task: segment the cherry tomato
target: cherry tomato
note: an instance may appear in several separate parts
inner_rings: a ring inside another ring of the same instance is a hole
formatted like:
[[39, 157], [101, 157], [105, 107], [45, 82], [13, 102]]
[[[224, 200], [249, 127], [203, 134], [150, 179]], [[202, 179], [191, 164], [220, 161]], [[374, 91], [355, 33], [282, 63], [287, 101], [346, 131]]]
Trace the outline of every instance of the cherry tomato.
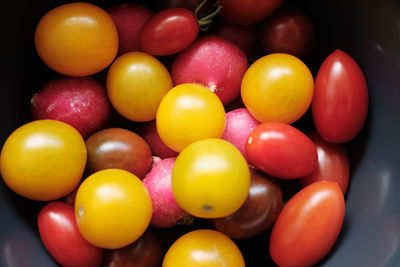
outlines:
[[108, 96], [113, 106], [121, 115], [130, 120], [143, 122], [155, 119], [158, 107], [163, 97], [172, 87], [172, 80], [168, 71], [161, 62], [152, 56], [142, 52], [131, 52], [123, 55], [116, 59], [111, 66], [107, 75], [107, 90]]
[[303, 62], [296, 57], [286, 54], [277, 53], [268, 55], [261, 58], [251, 65], [243, 77], [241, 88], [241, 94], [244, 104], [252, 115], [260, 122], [268, 122], [273, 121], [277, 122], [292, 123], [299, 119], [306, 112], [310, 105], [312, 100], [314, 88], [313, 79], [311, 72]]
[[147, 230], [140, 238], [130, 245], [119, 249], [111, 250], [104, 250], [104, 256], [102, 266], [107, 267], [157, 267], [161, 266], [161, 265], [165, 251], [163, 245], [156, 235], [152, 231]]
[[43, 207], [39, 213], [37, 220], [40, 236], [44, 245], [48, 251], [57, 262], [63, 266], [70, 266], [91, 267], [100, 266], [102, 260], [103, 250], [88, 243], [83, 237], [79, 231], [75, 218], [74, 207], [58, 201], [50, 203]]
[[175, 151], [180, 152], [188, 145], [195, 141], [207, 138], [220, 138], [224, 132], [225, 126], [225, 113], [223, 105], [216, 95], [203, 86], [195, 84], [188, 83], [177, 86], [167, 93], [160, 104], [157, 114], [156, 122], [159, 135], [163, 142], [170, 148]]
[[178, 155], [172, 171], [172, 190], [178, 204], [189, 213], [195, 216], [205, 218], [214, 218], [227, 216], [238, 210], [245, 201], [249, 192], [250, 178], [250, 172], [246, 161], [238, 149], [228, 142], [221, 139], [205, 139], [196, 142], [188, 146]]
[[162, 56], [176, 54], [189, 46], [196, 38], [199, 32], [197, 20], [193, 12], [184, 8], [170, 8], [157, 13], [148, 20], [141, 30], [139, 38], [140, 48], [145, 52], [153, 55]]
[[37, 52], [46, 65], [55, 71], [68, 76], [87, 76], [98, 72], [106, 68], [114, 59], [118, 50], [118, 35], [117, 30], [113, 21], [106, 11], [94, 5], [87, 3], [71, 3], [56, 7], [43, 16], [36, 27], [35, 36], [35, 45]]
[[311, 266], [315, 264], [319, 261], [327, 254], [334, 244], [338, 236], [344, 219], [345, 205], [343, 194], [337, 183], [324, 181], [311, 184], [300, 191], [291, 199], [287, 203], [282, 210], [275, 223], [272, 231], [269, 248], [271, 257], [277, 265], [294, 267]]
[[231, 238], [249, 238], [258, 235], [270, 227], [278, 216], [282, 206], [282, 192], [280, 186], [270, 178], [250, 168], [251, 172], [251, 180], [249, 194], [245, 202], [238, 211], [229, 216], [222, 218], [214, 219], [213, 222], [217, 229]]
[[361, 70], [355, 61], [347, 54], [340, 50], [336, 50], [325, 59], [318, 72], [315, 83], [315, 89], [312, 107], [312, 114], [317, 131], [320, 136], [327, 141], [331, 142], [340, 143], [347, 142], [355, 138], [361, 130], [365, 122], [368, 110], [368, 90], [365, 78]]
[[299, 130], [289, 125], [282, 123], [272, 123], [264, 123], [256, 127], [249, 136], [246, 148], [247, 155], [251, 164], [272, 176], [285, 179], [291, 179], [298, 178], [310, 174], [316, 166], [318, 162], [318, 156], [315, 146], [309, 138]]
[[169, 8], [184, 8], [188, 9], [192, 11], [195, 11], [196, 7], [204, 0], [158, 0], [157, 3], [159, 9], [161, 10]]
[[85, 167], [86, 159], [86, 150], [84, 142], [79, 132], [71, 126], [63, 122], [52, 120], [38, 120], [26, 124], [14, 131], [7, 139], [1, 151], [0, 166], [1, 174], [5, 182], [11, 190], [24, 197], [35, 200], [44, 201], [54, 200], [65, 196], [71, 192], [79, 184]]
[[87, 154], [87, 163], [86, 168], [89, 173], [91, 173], [105, 169], [114, 168], [122, 169], [130, 172], [141, 178], [143, 178], [151, 166], [152, 160], [152, 154], [149, 146], [143, 138], [131, 131], [119, 128], [110, 128], [99, 131], [92, 135], [86, 140]]
[[345, 194], [348, 186], [349, 178], [349, 161], [347, 153], [344, 145], [335, 143], [330, 143], [322, 139], [317, 133], [313, 132], [309, 136], [315, 145], [317, 150], [318, 156], [318, 162], [317, 166], [312, 173], [303, 178], [299, 180], [300, 184], [304, 187], [312, 183], [319, 181], [328, 181], [337, 182], [341, 189], [344, 195]]
[[220, 5], [223, 7], [221, 11], [221, 15], [223, 19], [229, 23], [239, 25], [248, 25], [256, 23], [264, 19], [273, 13], [281, 4], [284, 0], [245, 0], [247, 1], [239, 0], [220, 0]]
[[177, 266], [184, 267], [217, 266], [244, 267], [245, 265], [243, 257], [239, 249], [234, 242], [223, 234], [213, 230], [200, 229], [200, 230], [192, 231], [180, 237], [168, 250], [164, 258], [162, 266], [165, 267], [175, 267]]
[[299, 57], [306, 55], [310, 50], [315, 38], [315, 34], [313, 24], [307, 15], [302, 11], [298, 9], [289, 9], [277, 13], [270, 17], [262, 24], [259, 36], [260, 36], [261, 44], [265, 53], [287, 53]]
[[147, 190], [139, 178], [129, 172], [118, 169], [107, 169], [95, 173], [88, 177], [80, 186], [77, 193], [75, 203], [75, 214], [79, 229], [82, 234], [87, 241], [96, 246], [104, 248], [113, 249], [120, 248], [128, 245], [135, 241], [144, 233], [150, 222], [152, 211], [152, 204]]

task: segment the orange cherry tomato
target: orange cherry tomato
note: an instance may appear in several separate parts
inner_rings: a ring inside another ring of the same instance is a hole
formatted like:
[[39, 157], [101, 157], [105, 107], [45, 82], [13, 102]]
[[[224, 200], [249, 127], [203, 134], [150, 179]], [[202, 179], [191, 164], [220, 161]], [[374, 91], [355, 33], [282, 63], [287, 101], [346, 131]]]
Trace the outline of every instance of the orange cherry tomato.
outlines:
[[56, 7], [44, 15], [39, 22], [36, 28], [34, 39], [37, 52], [45, 64], [55, 71], [68, 76], [87, 76], [98, 72], [106, 68], [114, 59], [118, 50], [118, 35], [116, 27], [112, 19], [106, 11], [92, 4], [86, 3], [71, 3]]

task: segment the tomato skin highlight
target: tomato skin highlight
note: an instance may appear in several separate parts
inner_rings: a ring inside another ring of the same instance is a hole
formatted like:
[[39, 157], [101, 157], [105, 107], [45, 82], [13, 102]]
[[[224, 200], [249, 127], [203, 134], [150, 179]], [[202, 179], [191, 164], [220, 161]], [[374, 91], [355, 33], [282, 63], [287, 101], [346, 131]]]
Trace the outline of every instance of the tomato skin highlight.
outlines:
[[317, 165], [318, 156], [315, 146], [309, 138], [299, 130], [292, 126], [282, 123], [271, 122], [269, 123], [264, 123], [256, 127], [249, 136], [246, 146], [246, 152], [251, 164], [268, 174], [274, 177], [285, 179], [295, 179], [310, 174]]
[[275, 223], [271, 235], [269, 249], [271, 257], [277, 265], [284, 267], [293, 267], [312, 266], [322, 259], [330, 250], [333, 246], [338, 236], [343, 223], [345, 208], [345, 202], [342, 191], [336, 182], [327, 182], [323, 181], [314, 183], [304, 188], [289, 200], [282, 210]]
[[152, 55], [161, 56], [176, 54], [189, 46], [196, 38], [199, 31], [197, 21], [194, 13], [184, 8], [171, 8], [159, 12], [152, 16], [145, 24], [140, 32], [139, 41], [141, 50]]
[[316, 147], [318, 155], [318, 162], [317, 166], [312, 173], [303, 178], [299, 179], [299, 183], [304, 187], [312, 183], [319, 181], [328, 181], [337, 182], [341, 189], [344, 195], [346, 193], [349, 181], [350, 172], [349, 168], [349, 161], [347, 153], [345, 148], [343, 144], [335, 143], [330, 143], [324, 140], [315, 132], [309, 134], [310, 139], [312, 140]]
[[325, 59], [320, 68], [316, 76], [314, 93], [312, 107], [312, 115], [318, 134], [327, 141], [337, 143], [342, 143], [347, 142], [355, 138], [359, 133], [363, 126], [367, 116], [369, 102], [368, 90], [366, 81], [361, 69], [355, 61], [347, 54], [340, 50], [336, 50]]
[[91, 267], [100, 266], [103, 254], [103, 250], [88, 243], [83, 237], [79, 231], [75, 218], [74, 208], [68, 204], [58, 201], [54, 201], [43, 207], [39, 213], [37, 220], [40, 236], [43, 243], [48, 251], [57, 262], [63, 266], [70, 267]]

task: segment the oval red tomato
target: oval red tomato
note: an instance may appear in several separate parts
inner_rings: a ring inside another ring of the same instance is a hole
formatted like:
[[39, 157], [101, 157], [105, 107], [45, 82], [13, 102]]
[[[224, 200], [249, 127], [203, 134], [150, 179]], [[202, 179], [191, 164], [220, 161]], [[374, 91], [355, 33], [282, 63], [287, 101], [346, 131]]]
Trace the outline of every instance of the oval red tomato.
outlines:
[[334, 244], [339, 234], [343, 222], [345, 209], [345, 201], [342, 192], [337, 183], [333, 182], [317, 182], [306, 187], [299, 192], [285, 205], [277, 219], [272, 230], [269, 248], [270, 254], [275, 263], [280, 266], [301, 267], [314, 265], [319, 261], [327, 254]]
[[284, 0], [245, 0], [247, 1], [239, 0], [220, 0], [220, 5], [223, 7], [221, 11], [221, 15], [223, 19], [229, 23], [237, 25], [248, 25], [253, 24], [262, 20], [272, 14], [281, 4]]
[[341, 144], [334, 143], [330, 143], [322, 139], [317, 133], [313, 132], [309, 136], [315, 145], [317, 150], [318, 156], [318, 162], [317, 166], [312, 173], [303, 178], [299, 180], [300, 184], [304, 187], [312, 183], [320, 181], [328, 181], [337, 182], [341, 189], [344, 195], [345, 194], [348, 186], [349, 178], [349, 161], [347, 153], [345, 147]]
[[63, 202], [56, 201], [50, 203], [43, 207], [39, 213], [37, 221], [39, 230], [40, 236], [44, 245], [48, 251], [57, 262], [63, 266], [70, 266], [91, 267], [100, 266], [102, 260], [103, 250], [88, 243], [80, 233], [75, 218], [75, 213], [73, 207]]
[[310, 174], [316, 166], [318, 158], [316, 148], [310, 139], [299, 130], [294, 127], [287, 124], [274, 122], [264, 123], [256, 127], [249, 136], [246, 146], [246, 150], [248, 158], [251, 164], [260, 169], [266, 173], [278, 178], [289, 179], [299, 178], [306, 175]]
[[194, 13], [189, 10], [182, 8], [170, 8], [157, 13], [146, 22], [141, 31], [139, 36], [140, 48], [147, 53], [158, 56], [171, 55], [179, 52], [188, 47], [196, 38], [198, 34], [198, 25]]
[[355, 138], [361, 130], [366, 119], [368, 108], [368, 90], [365, 78], [360, 68], [354, 60], [347, 54], [339, 49], [330, 54], [325, 60], [318, 71], [315, 82], [315, 87], [312, 105], [312, 112], [313, 118], [317, 131], [322, 138], [330, 142], [340, 143], [347, 142]]

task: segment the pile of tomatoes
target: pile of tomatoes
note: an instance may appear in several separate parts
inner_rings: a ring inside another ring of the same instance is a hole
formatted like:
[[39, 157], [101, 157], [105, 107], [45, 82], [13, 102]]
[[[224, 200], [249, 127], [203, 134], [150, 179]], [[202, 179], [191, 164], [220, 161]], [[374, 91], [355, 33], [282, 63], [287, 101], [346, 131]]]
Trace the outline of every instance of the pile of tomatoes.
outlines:
[[[34, 41], [37, 53], [45, 65], [58, 74], [33, 96], [31, 104], [33, 121], [18, 128], [8, 137], [1, 151], [0, 172], [7, 186], [17, 194], [36, 201], [47, 201], [38, 215], [38, 230], [44, 245], [55, 260], [65, 266], [245, 266], [245, 260], [234, 240], [252, 238], [271, 230], [266, 258], [270, 257], [278, 266], [309, 266], [318, 263], [332, 248], [341, 230], [345, 212], [345, 195], [349, 180], [349, 162], [344, 144], [355, 138], [362, 129], [368, 112], [368, 90], [362, 71], [352, 57], [339, 49], [327, 56], [315, 77], [301, 59], [309, 55], [315, 37], [312, 22], [301, 10], [281, 8], [282, 1], [236, 0], [206, 1], [159, 1], [159, 12], [138, 4], [130, 3], [115, 5], [106, 10], [90, 3], [71, 3], [56, 7], [45, 14], [36, 27]], [[175, 240], [170, 240], [166, 250], [153, 232], [164, 233], [194, 221], [200, 221], [196, 230], [188, 231]], [[292, 125], [309, 111], [316, 130], [306, 133]], [[295, 179], [302, 188], [285, 198], [285, 182]]]

